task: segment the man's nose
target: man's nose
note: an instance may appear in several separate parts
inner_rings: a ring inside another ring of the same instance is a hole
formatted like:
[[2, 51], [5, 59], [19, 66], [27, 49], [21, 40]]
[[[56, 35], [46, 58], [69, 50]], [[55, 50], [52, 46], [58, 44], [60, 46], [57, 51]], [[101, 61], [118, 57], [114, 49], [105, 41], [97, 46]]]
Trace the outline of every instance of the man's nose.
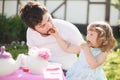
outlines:
[[48, 28], [52, 28], [52, 23], [48, 22], [47, 25]]

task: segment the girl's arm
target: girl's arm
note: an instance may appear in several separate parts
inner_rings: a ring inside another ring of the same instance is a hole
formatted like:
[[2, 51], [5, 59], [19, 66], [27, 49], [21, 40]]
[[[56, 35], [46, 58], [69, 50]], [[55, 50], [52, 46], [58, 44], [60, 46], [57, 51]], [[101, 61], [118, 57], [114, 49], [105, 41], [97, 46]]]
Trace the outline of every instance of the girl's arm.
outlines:
[[61, 38], [55, 27], [53, 28], [54, 32], [55, 33], [49, 32], [49, 34], [53, 35], [56, 39], [56, 40], [60, 46], [64, 51], [72, 53], [76, 53], [76, 54], [80, 52], [80, 47], [76, 45], [72, 45], [66, 41]]
[[107, 57], [107, 53], [103, 53], [103, 52], [96, 56], [96, 57], [92, 55], [91, 50], [90, 52], [90, 48], [87, 43], [83, 44], [82, 43], [81, 47], [84, 52], [84, 53], [86, 57], [86, 59], [90, 67], [90, 68], [94, 69], [99, 66], [103, 63], [104, 63]]

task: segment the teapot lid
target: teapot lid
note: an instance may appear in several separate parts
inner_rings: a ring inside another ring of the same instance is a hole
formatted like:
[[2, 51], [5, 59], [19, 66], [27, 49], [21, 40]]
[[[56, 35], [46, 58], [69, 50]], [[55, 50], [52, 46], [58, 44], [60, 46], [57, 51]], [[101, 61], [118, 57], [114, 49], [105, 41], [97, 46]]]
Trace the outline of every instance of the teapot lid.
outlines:
[[5, 58], [3, 59], [10, 58], [11, 58], [11, 54], [8, 52], [6, 52], [6, 50], [5, 46], [1, 46], [0, 49], [0, 59]]

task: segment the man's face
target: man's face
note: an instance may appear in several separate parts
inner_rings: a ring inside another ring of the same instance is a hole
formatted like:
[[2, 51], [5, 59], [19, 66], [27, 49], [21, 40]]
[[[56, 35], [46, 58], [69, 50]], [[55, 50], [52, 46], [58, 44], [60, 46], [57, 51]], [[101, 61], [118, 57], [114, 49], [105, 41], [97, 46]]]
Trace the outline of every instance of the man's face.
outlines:
[[35, 30], [41, 34], [43, 36], [48, 36], [49, 34], [48, 35], [49, 30], [53, 27], [52, 19], [50, 15], [47, 13], [43, 15], [43, 19], [41, 23], [39, 23], [35, 26]]

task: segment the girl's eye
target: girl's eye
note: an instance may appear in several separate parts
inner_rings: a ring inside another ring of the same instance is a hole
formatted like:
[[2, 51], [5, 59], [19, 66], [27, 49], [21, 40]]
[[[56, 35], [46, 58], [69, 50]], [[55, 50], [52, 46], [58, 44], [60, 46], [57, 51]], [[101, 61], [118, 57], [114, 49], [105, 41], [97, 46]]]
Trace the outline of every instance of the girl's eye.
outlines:
[[87, 34], [87, 35], [92, 36], [94, 34], [88, 33]]

